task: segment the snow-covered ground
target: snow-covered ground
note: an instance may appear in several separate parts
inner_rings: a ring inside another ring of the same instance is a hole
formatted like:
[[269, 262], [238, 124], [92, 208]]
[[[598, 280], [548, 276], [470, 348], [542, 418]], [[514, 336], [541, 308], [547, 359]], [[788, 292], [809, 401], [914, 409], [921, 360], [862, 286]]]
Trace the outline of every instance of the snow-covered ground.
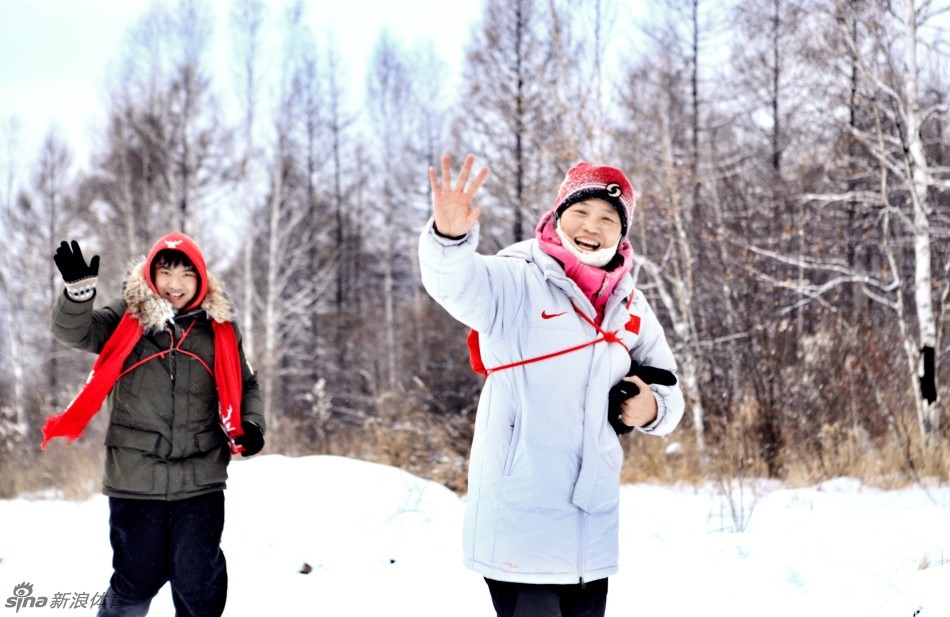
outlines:
[[[643, 485], [625, 486], [622, 493], [621, 572], [610, 580], [608, 616], [791, 616], [950, 617], [950, 487], [880, 491], [843, 478], [807, 489], [787, 489], [768, 483], [735, 488], [729, 500], [713, 487], [700, 490]], [[224, 546], [229, 565], [230, 587], [226, 616], [303, 615], [472, 617], [494, 615], [484, 581], [461, 565], [460, 534], [463, 501], [447, 489], [394, 468], [338, 457], [289, 458], [270, 454], [231, 465]], [[99, 496], [82, 502], [32, 498], [0, 501], [0, 615], [92, 615], [93, 610], [72, 607], [78, 597], [103, 591], [111, 571], [106, 498]], [[14, 586], [31, 583], [30, 599], [47, 598], [46, 608], [15, 603]], [[174, 615], [167, 586], [153, 602], [151, 615]], [[746, 522], [744, 532], [734, 532], [736, 519]], [[53, 609], [55, 596], [68, 601]]]

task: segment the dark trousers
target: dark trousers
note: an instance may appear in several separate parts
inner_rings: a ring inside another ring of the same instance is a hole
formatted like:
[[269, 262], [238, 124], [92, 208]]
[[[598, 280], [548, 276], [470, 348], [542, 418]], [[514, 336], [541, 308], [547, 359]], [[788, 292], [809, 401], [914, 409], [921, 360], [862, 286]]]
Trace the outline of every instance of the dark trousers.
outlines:
[[550, 584], [541, 585], [520, 583], [502, 582], [486, 578], [497, 617], [601, 617], [605, 616], [608, 583], [606, 578], [581, 584], [554, 585]]
[[113, 550], [113, 576], [98, 613], [98, 617], [140, 617], [146, 615], [151, 601], [166, 582], [170, 582], [177, 617], [218, 617], [223, 613], [227, 592], [226, 560], [220, 546], [224, 522], [224, 494], [220, 491], [179, 501], [153, 501], [110, 497], [110, 538]]

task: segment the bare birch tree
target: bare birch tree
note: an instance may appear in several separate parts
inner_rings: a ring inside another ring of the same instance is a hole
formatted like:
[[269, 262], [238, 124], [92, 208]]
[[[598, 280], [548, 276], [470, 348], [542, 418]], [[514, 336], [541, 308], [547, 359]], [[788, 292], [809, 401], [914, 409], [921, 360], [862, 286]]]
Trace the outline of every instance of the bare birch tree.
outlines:
[[302, 6], [291, 7], [287, 17], [285, 50], [279, 90], [279, 107], [274, 119], [272, 159], [268, 162], [270, 179], [258, 237], [255, 243], [254, 258], [261, 278], [257, 282], [259, 302], [254, 310], [259, 315], [261, 382], [268, 425], [279, 441], [282, 437], [283, 423], [293, 409], [313, 389], [313, 383], [295, 384], [300, 375], [312, 378], [312, 355], [318, 346], [311, 340], [313, 315], [322, 299], [328, 296], [334, 280], [337, 262], [333, 256], [326, 258], [315, 249], [322, 216], [314, 210], [313, 177], [314, 167], [312, 146], [315, 140], [312, 113], [320, 104], [313, 99], [316, 86], [313, 80], [311, 57], [313, 40], [303, 22]]
[[381, 381], [389, 391], [394, 391], [399, 381], [400, 347], [397, 343], [398, 333], [397, 313], [401, 298], [407, 298], [407, 291], [416, 289], [415, 279], [410, 286], [397, 284], [399, 280], [406, 281], [413, 270], [409, 240], [419, 225], [411, 210], [418, 191], [417, 166], [411, 162], [418, 159], [420, 136], [416, 135], [418, 123], [413, 115], [414, 95], [412, 90], [414, 75], [410, 67], [410, 55], [384, 31], [377, 43], [367, 83], [368, 109], [378, 154], [374, 162], [379, 171], [374, 188], [378, 195], [378, 214], [381, 218], [379, 245], [381, 249], [382, 288], [381, 295], [383, 308], [382, 357], [384, 364]]
[[241, 111], [240, 136], [242, 144], [235, 182], [238, 190], [246, 233], [241, 252], [241, 282], [242, 312], [241, 327], [245, 352], [252, 358], [254, 354], [254, 324], [255, 312], [253, 308], [254, 290], [254, 246], [253, 237], [259, 204], [259, 187], [262, 183], [258, 167], [259, 155], [256, 134], [261, 76], [262, 29], [266, 8], [261, 0], [236, 0], [232, 7], [231, 18], [236, 59], [236, 90]]
[[498, 237], [498, 229], [485, 225], [485, 247], [497, 247], [526, 238], [533, 229], [534, 218], [529, 214], [539, 214], [541, 203], [551, 199], [552, 185], [559, 181], [565, 171], [544, 163], [552, 160], [551, 141], [558, 133], [551, 128], [558, 111], [549, 24], [545, 17], [539, 0], [486, 0], [482, 28], [468, 52], [464, 73], [468, 91], [463, 93], [466, 102], [464, 115], [460, 116], [456, 130], [464, 149], [490, 165], [493, 179], [485, 188], [486, 220], [508, 221], [511, 233], [504, 239]]
[[[935, 12], [936, 3], [912, 1], [865, 3], [841, 0], [819, 7], [827, 25], [836, 24], [836, 35], [821, 38], [831, 50], [845, 49], [850, 78], [840, 100], [847, 100], [848, 117], [840, 120], [839, 131], [846, 136], [846, 145], [837, 153], [827, 152], [837, 164], [828, 166], [833, 174], [846, 178], [844, 185], [828, 189], [817, 185], [801, 199], [826, 211], [840, 211], [846, 228], [840, 236], [856, 244], [822, 256], [798, 244], [797, 249], [783, 252], [755, 247], [755, 251], [804, 273], [794, 281], [772, 276], [768, 283], [799, 295], [799, 304], [812, 303], [829, 307], [829, 297], [838, 289], [848, 285], [893, 316], [904, 357], [905, 374], [913, 396], [919, 432], [925, 443], [931, 443], [942, 429], [939, 393], [937, 301], [941, 289], [933, 275], [936, 245], [946, 236], [940, 225], [939, 194], [950, 188], [946, 169], [933, 163], [933, 153], [940, 150], [925, 147], [925, 137], [948, 113], [939, 98], [929, 103], [921, 94], [921, 74], [917, 55], [926, 42], [918, 34]], [[860, 243], [853, 230], [859, 220], [863, 228], [874, 228], [870, 242]], [[873, 319], [877, 313], [853, 313], [856, 319]], [[945, 83], [935, 83], [936, 91], [947, 88]], [[858, 249], [865, 257], [857, 259]]]
[[182, 0], [174, 7], [154, 3], [129, 33], [129, 43], [119, 78], [112, 87], [108, 121], [108, 135], [101, 151], [94, 154], [94, 171], [90, 186], [95, 187], [98, 199], [111, 210], [111, 218], [120, 225], [108, 232], [119, 236], [128, 256], [140, 255], [143, 246], [172, 226], [200, 237], [210, 233], [200, 223], [214, 221], [213, 205], [220, 197], [224, 181], [231, 173], [230, 151], [231, 133], [219, 120], [218, 104], [212, 90], [206, 63], [212, 25], [208, 5], [198, 0]]
[[[617, 151], [622, 160], [635, 161], [640, 198], [638, 210], [644, 213], [633, 227], [638, 269], [647, 279], [639, 284], [658, 299], [658, 308], [671, 322], [684, 393], [688, 400], [695, 438], [701, 452], [706, 448], [706, 412], [700, 377], [710, 370], [709, 339], [722, 334], [723, 323], [711, 323], [706, 313], [727, 317], [734, 315], [730, 295], [720, 292], [727, 283], [720, 278], [727, 262], [721, 226], [714, 224], [719, 203], [713, 188], [717, 184], [715, 150], [709, 149], [709, 157], [701, 157], [701, 136], [706, 134], [709, 112], [701, 112], [711, 104], [703, 89], [708, 81], [715, 83], [709, 62], [700, 53], [715, 54], [711, 32], [716, 27], [713, 15], [701, 14], [700, 2], [676, 3], [661, 2], [654, 6], [663, 19], [644, 28], [650, 31], [641, 38], [652, 42], [643, 59], [627, 68], [623, 123], [617, 130]], [[722, 390], [729, 391], [732, 379], [723, 377]]]
[[[6, 456], [17, 456], [16, 452], [27, 440], [41, 410], [50, 409], [51, 396], [47, 395], [50, 379], [46, 373], [56, 367], [47, 367], [48, 337], [41, 336], [41, 325], [36, 323], [36, 307], [44, 304], [47, 299], [45, 286], [35, 284], [36, 280], [26, 274], [33, 268], [45, 269], [45, 264], [38, 263], [35, 239], [31, 237], [31, 213], [26, 195], [22, 195], [12, 204], [0, 204], [0, 226], [4, 231], [5, 247], [0, 256], [0, 307], [3, 317], [0, 327], [0, 343], [3, 357], [0, 361], [3, 378], [0, 382], [0, 464], [5, 464]], [[36, 353], [37, 349], [45, 350], [41, 355]]]
[[[900, 280], [899, 296], [887, 303], [897, 311], [902, 335], [902, 345], [916, 406], [920, 433], [927, 443], [940, 434], [942, 421], [937, 365], [936, 280], [933, 275], [933, 245], [935, 240], [936, 192], [950, 190], [950, 172], [931, 163], [923, 141], [925, 122], [947, 117], [947, 106], [941, 103], [928, 107], [920, 94], [921, 72], [917, 55], [924, 42], [919, 37], [919, 29], [932, 16], [937, 3], [928, 1], [902, 0], [884, 3], [880, 21], [865, 24], [865, 31], [869, 37], [870, 55], [848, 32], [842, 33], [849, 43], [863, 83], [862, 92], [874, 114], [874, 123], [866, 128], [854, 128], [853, 135], [871, 155], [880, 171], [881, 198], [886, 206], [882, 224], [899, 226], [895, 233], [906, 234], [911, 240], [911, 273], [898, 266], [900, 256], [891, 244], [885, 245], [887, 258]], [[912, 314], [905, 310], [901, 293], [908, 294], [914, 309]], [[848, 15], [850, 7], [844, 3], [838, 9]]]
[[[68, 203], [71, 184], [72, 154], [54, 132], [49, 132], [43, 143], [41, 153], [33, 174], [34, 199], [23, 203], [32, 211], [25, 230], [26, 234], [41, 246], [54, 248], [63, 240], [70, 241], [79, 230], [70, 223], [75, 220]], [[46, 372], [48, 380], [48, 395], [54, 407], [59, 406], [59, 379], [58, 360], [60, 345], [50, 337], [47, 350], [48, 366]], [[52, 306], [56, 296], [63, 292], [61, 276], [50, 258], [42, 269], [46, 273], [48, 306]]]
[[[439, 85], [444, 81], [437, 76], [449, 77], [447, 64], [438, 56], [434, 46], [430, 44], [416, 51], [413, 65], [417, 67], [419, 77], [414, 79], [411, 103], [417, 123], [416, 135], [411, 146], [422, 168], [439, 160], [448, 143], [450, 105], [455, 101]], [[411, 261], [411, 280], [415, 282], [412, 299], [413, 315], [411, 330], [407, 337], [408, 343], [415, 349], [416, 375], [421, 376], [427, 373], [430, 362], [433, 339], [426, 325], [427, 320], [426, 313], [433, 308], [433, 303], [421, 284], [421, 274], [419, 260], [414, 257]], [[431, 202], [431, 187], [425, 186], [424, 196], [417, 193], [418, 199], [409, 197], [404, 201], [410, 237], [417, 232], [429, 215], [428, 206]]]
[[3, 230], [7, 248], [0, 252], [0, 311], [4, 316], [0, 331], [0, 346], [4, 350], [0, 355], [0, 374], [10, 376], [0, 387], [7, 386], [10, 392], [9, 404], [0, 405], [0, 423], [12, 420], [12, 427], [6, 427], [1, 431], [9, 444], [25, 435], [28, 427], [26, 408], [26, 389], [25, 370], [28, 364], [26, 333], [29, 329], [24, 327], [29, 308], [28, 295], [24, 287], [26, 280], [16, 272], [26, 272], [16, 258], [28, 254], [25, 235], [18, 231], [20, 220], [14, 207], [18, 173], [16, 167], [18, 144], [19, 122], [11, 118], [4, 122], [2, 127], [3, 149], [3, 195], [0, 201], [0, 226]]

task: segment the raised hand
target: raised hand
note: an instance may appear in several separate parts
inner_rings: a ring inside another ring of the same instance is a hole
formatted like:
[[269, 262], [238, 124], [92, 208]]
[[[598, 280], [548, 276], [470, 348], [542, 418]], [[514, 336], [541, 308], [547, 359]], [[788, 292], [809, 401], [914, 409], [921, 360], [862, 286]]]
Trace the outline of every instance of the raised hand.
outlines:
[[453, 187], [451, 175], [450, 156], [444, 155], [441, 161], [441, 185], [434, 168], [430, 167], [429, 177], [433, 195], [433, 211], [436, 229], [442, 235], [452, 237], [464, 236], [473, 229], [478, 220], [481, 210], [473, 206], [473, 198], [489, 173], [489, 169], [485, 167], [468, 183], [475, 157], [471, 155], [466, 156]]
[[95, 255], [87, 265], [77, 241], [73, 240], [69, 243], [62, 241], [54, 256], [54, 261], [60, 271], [63, 278], [67, 284], [76, 282], [85, 279], [97, 277], [99, 266], [99, 256]]

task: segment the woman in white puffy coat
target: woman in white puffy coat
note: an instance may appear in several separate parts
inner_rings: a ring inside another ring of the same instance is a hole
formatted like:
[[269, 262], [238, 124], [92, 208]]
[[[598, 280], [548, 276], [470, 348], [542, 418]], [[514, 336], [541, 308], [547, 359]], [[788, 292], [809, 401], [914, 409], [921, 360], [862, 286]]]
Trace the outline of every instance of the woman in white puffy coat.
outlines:
[[[677, 385], [647, 384], [636, 376], [626, 377], [632, 362], [675, 373], [676, 365], [659, 321], [629, 276], [632, 252], [626, 233], [636, 199], [625, 174], [614, 168], [580, 163], [568, 171], [551, 211], [541, 218], [534, 239], [515, 244], [490, 257], [477, 254], [479, 211], [472, 199], [489, 173], [486, 167], [469, 181], [474, 158], [467, 156], [453, 185], [449, 157], [441, 159], [441, 178], [430, 168], [434, 215], [422, 232], [419, 250], [424, 288], [454, 317], [477, 332], [478, 349], [488, 375], [479, 402], [471, 454], [464, 531], [465, 564], [486, 578], [498, 616], [604, 615], [608, 576], [618, 571], [619, 478], [622, 456], [618, 434], [626, 426], [657, 436], [671, 432], [683, 415], [684, 401]], [[608, 392], [623, 379], [634, 384], [640, 392], [620, 405], [613, 426], [608, 419]]]

